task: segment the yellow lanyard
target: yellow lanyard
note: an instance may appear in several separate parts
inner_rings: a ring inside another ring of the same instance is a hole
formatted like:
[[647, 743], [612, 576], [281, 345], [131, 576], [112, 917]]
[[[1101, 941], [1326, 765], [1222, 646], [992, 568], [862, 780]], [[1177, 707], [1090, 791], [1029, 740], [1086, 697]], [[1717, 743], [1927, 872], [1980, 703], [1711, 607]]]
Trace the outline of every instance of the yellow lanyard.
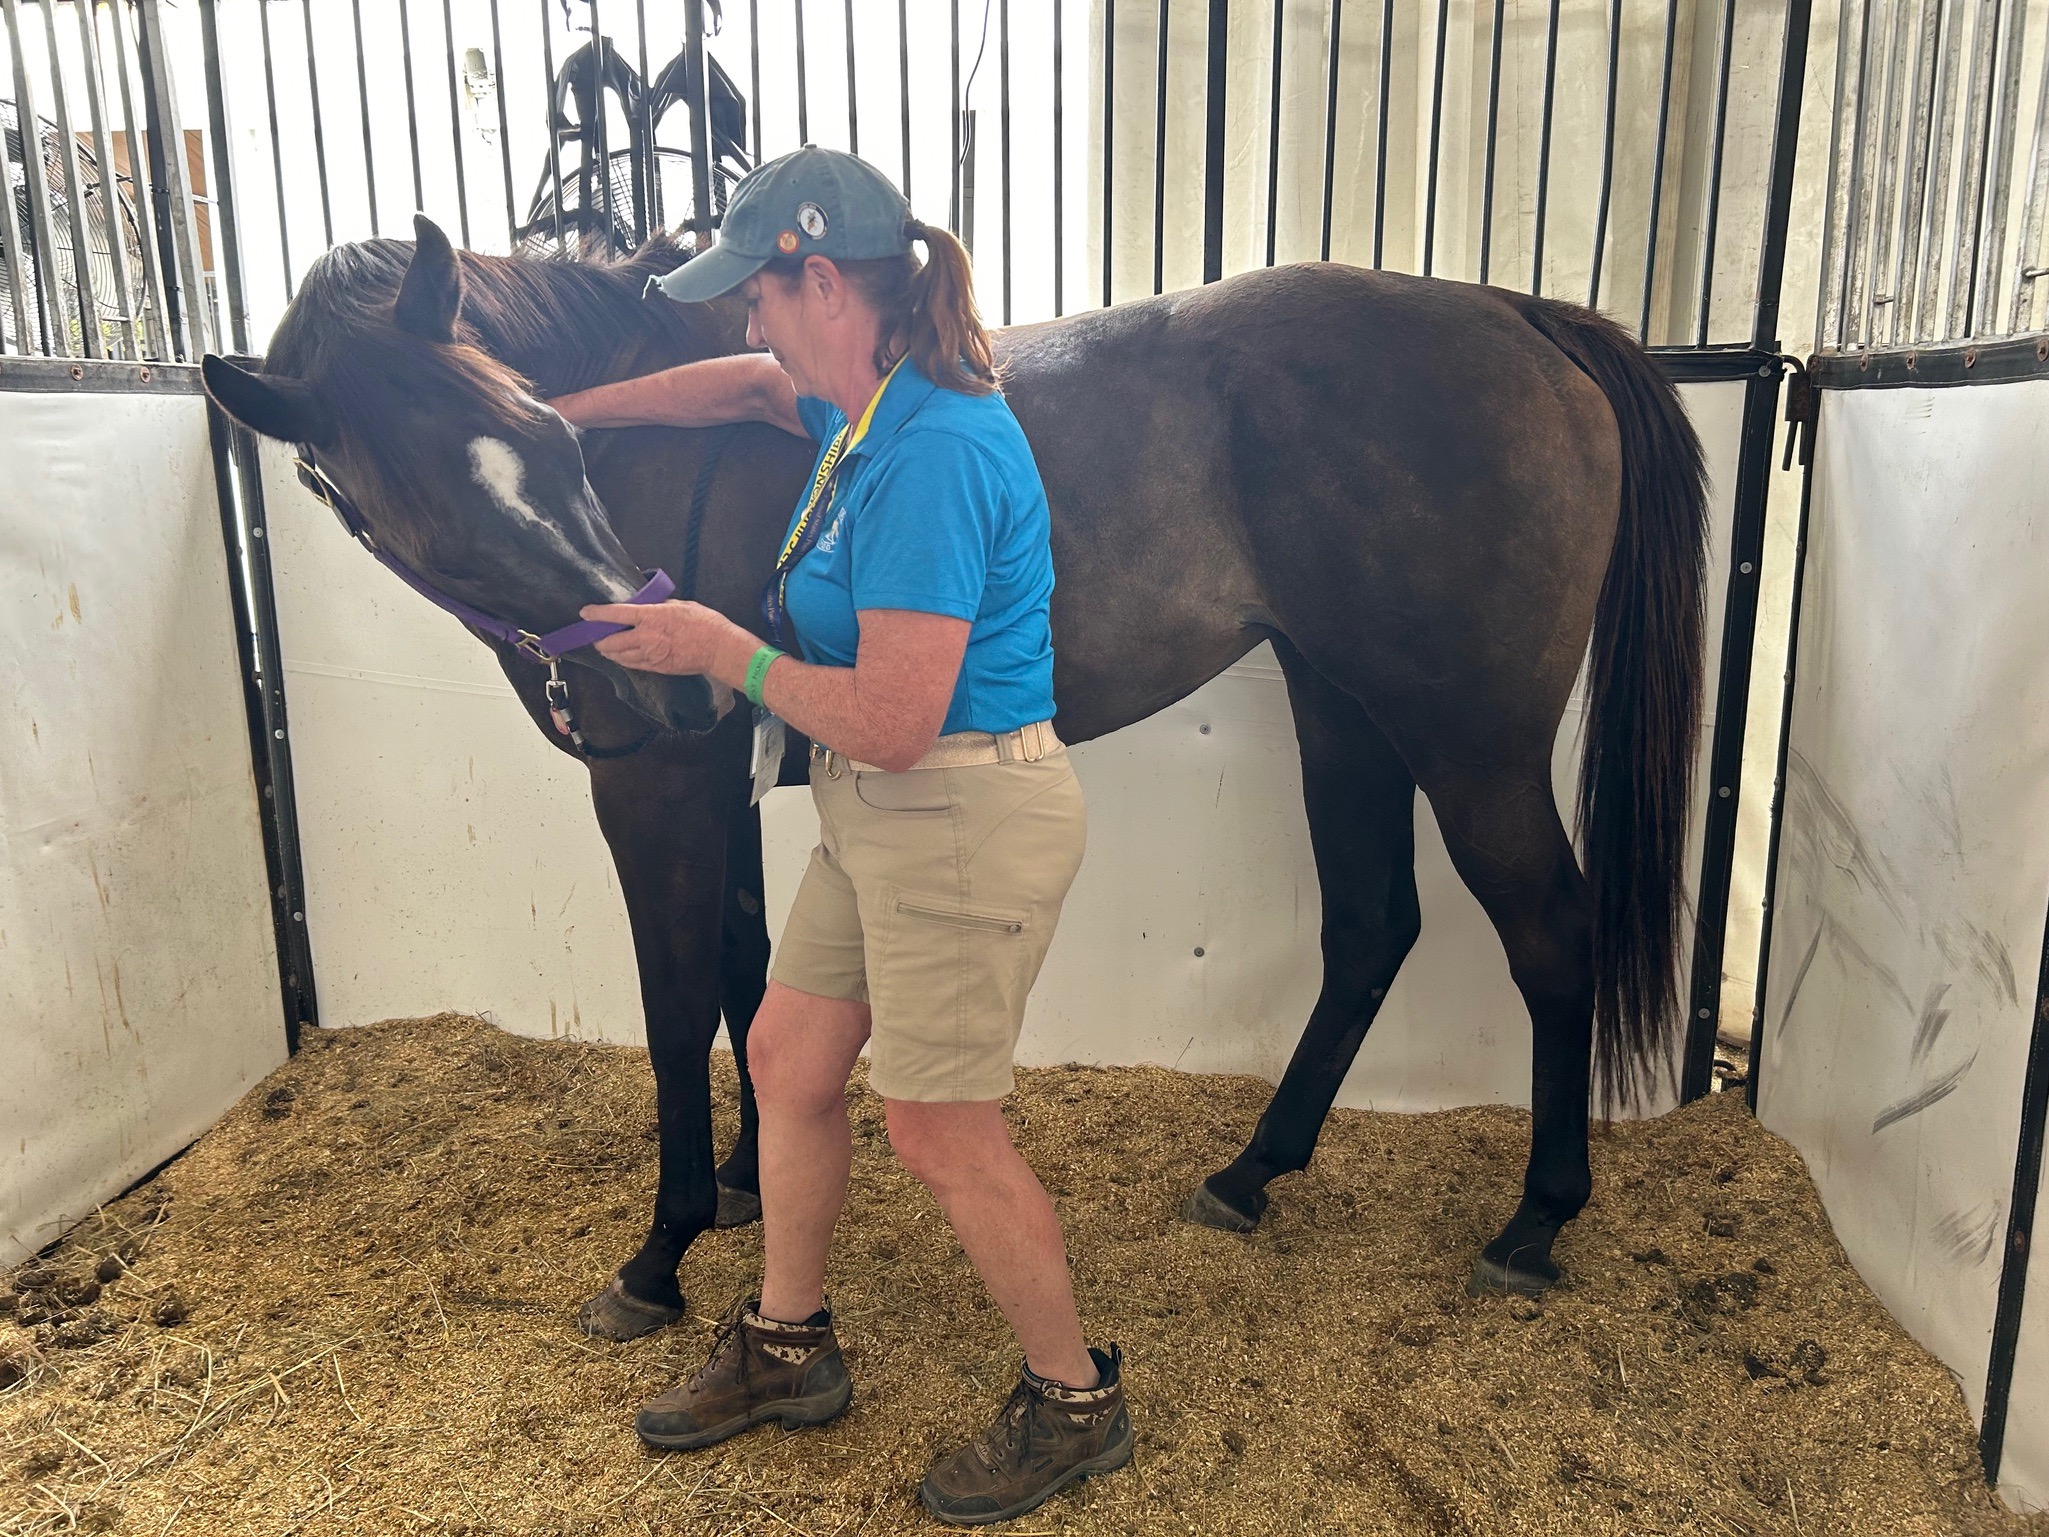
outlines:
[[779, 574], [786, 574], [813, 515], [825, 498], [824, 494], [833, 481], [843, 458], [863, 440], [871, 425], [880, 401], [905, 359], [900, 358], [886, 374], [856, 424], [842, 427], [822, 457], [805, 505], [779, 554], [776, 565]]

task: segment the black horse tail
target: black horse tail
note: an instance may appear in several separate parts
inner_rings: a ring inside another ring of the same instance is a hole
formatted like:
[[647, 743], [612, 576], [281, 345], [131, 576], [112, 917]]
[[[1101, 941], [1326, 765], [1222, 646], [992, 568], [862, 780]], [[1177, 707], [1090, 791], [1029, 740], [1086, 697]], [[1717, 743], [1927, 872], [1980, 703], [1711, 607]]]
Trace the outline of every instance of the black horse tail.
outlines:
[[1647, 1088], [1670, 1075], [1681, 1012], [1678, 991], [1687, 904], [1685, 887], [1688, 814], [1703, 702], [1707, 510], [1703, 451], [1674, 386], [1644, 350], [1622, 327], [1589, 310], [1556, 301], [1522, 300], [1526, 319], [1601, 387], [1612, 407], [1621, 439], [1621, 494], [1615, 542], [1596, 611], [1588, 678], [1589, 711], [1577, 801], [1577, 830], [1593, 904], [1594, 1078], [1603, 1110], [1637, 1104]]

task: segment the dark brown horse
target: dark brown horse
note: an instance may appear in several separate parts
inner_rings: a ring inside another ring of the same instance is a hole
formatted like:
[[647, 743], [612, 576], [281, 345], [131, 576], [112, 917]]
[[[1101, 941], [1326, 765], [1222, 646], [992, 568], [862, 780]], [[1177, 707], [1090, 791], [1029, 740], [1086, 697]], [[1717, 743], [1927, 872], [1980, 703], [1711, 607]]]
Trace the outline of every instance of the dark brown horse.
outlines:
[[[1415, 791], [1426, 794], [1457, 869], [1495, 925], [1533, 1022], [1533, 1140], [1521, 1204], [1475, 1265], [1475, 1283], [1537, 1291], [1556, 1279], [1552, 1240], [1587, 1201], [1589, 1088], [1625, 1103], [1669, 1064], [1686, 810], [1701, 690], [1704, 499], [1700, 449], [1673, 389], [1632, 339], [1590, 311], [1489, 288], [1304, 264], [1001, 334], [1007, 394], [1035, 449], [1053, 509], [1058, 730], [1071, 743], [1119, 729], [1187, 695], [1264, 640], [1279, 653], [1297, 722], [1307, 815], [1323, 893], [1324, 988], [1284, 1077], [1243, 1154], [1189, 1195], [1190, 1219], [1244, 1231], [1259, 1220], [1272, 1178], [1305, 1167], [1342, 1079], [1419, 929], [1411, 828]], [[423, 219], [415, 246], [385, 240], [331, 251], [308, 275], [256, 376], [209, 358], [206, 381], [220, 405], [256, 431], [310, 446], [390, 551], [459, 599], [540, 632], [657, 564], [741, 624], [758, 625], [757, 596], [814, 449], [771, 428], [629, 430], [578, 437], [534, 398], [741, 348], [738, 303], [686, 308], [640, 298], [645, 280], [683, 258], [663, 243], [613, 266], [461, 256]], [[633, 1297], [678, 1306], [677, 1265], [699, 1231], [758, 1211], [745, 1032], [765, 985], [759, 823], [745, 800], [746, 723], [700, 680], [627, 675], [583, 651], [571, 669], [599, 821], [616, 860], [636, 942], [661, 1129], [660, 1182], [651, 1234], [619, 1274]], [[1550, 767], [1555, 732], [1591, 638], [1590, 713], [1579, 803], [1584, 872], [1554, 806]], [[722, 1010], [740, 1061], [744, 1096], [740, 1143], [714, 1172], [706, 1058]], [[499, 644], [507, 676], [552, 741], [538, 668]], [[520, 476], [517, 497], [480, 470], [478, 440]]]

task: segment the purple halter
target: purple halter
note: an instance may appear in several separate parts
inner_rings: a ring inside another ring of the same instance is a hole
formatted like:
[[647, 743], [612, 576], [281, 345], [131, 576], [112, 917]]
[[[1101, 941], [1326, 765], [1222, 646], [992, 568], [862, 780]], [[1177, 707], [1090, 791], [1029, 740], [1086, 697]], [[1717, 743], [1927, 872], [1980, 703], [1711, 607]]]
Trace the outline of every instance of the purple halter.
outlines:
[[[552, 666], [560, 656], [628, 628], [613, 622], [581, 620], [540, 635], [507, 623], [440, 591], [379, 547], [358, 509], [318, 466], [309, 445], [299, 445], [295, 463], [298, 479], [312, 494], [331, 509], [351, 536], [392, 572], [422, 596], [470, 626], [507, 643], [536, 663]], [[624, 602], [637, 605], [659, 604], [676, 594], [676, 585], [664, 571], [644, 571], [645, 584]]]

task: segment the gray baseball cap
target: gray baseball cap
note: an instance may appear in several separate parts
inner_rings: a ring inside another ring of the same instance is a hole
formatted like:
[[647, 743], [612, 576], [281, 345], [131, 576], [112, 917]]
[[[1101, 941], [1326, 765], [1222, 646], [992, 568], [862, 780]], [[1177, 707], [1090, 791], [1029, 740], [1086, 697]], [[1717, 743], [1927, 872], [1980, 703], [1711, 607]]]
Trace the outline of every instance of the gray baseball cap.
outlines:
[[819, 255], [838, 261], [877, 259], [906, 253], [912, 244], [905, 228], [913, 216], [904, 195], [879, 171], [853, 154], [807, 145], [751, 171], [734, 190], [715, 245], [647, 286], [676, 302], [702, 302], [730, 291], [777, 258]]

